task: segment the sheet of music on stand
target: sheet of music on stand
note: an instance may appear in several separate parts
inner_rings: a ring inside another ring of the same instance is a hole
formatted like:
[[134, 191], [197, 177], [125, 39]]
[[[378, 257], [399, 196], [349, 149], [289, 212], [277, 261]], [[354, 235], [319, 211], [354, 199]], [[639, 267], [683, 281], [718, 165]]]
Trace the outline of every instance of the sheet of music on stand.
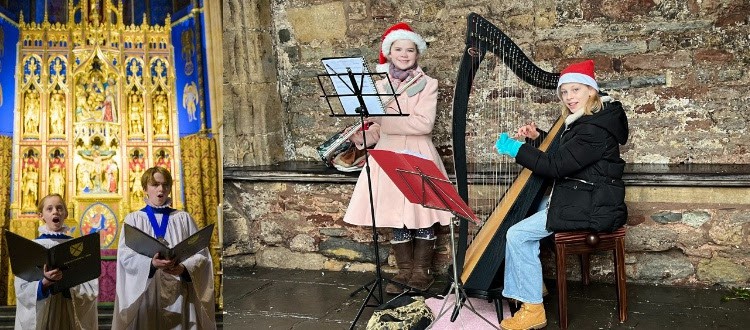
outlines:
[[337, 94], [345, 113], [349, 115], [359, 115], [357, 110], [360, 106], [357, 96], [354, 96], [354, 88], [350, 78], [347, 74], [349, 69], [353, 73], [357, 86], [361, 89], [362, 98], [367, 109], [369, 115], [374, 115], [385, 114], [384, 107], [379, 95], [375, 95], [378, 93], [371, 75], [363, 57], [338, 57], [334, 58], [325, 58], [321, 60], [326, 71], [330, 76], [332, 84]]

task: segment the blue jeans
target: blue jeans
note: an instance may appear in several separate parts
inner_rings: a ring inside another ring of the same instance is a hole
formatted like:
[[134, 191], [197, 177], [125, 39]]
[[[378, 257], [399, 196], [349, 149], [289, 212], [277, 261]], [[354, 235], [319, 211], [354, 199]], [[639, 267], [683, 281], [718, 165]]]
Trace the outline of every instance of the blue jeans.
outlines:
[[540, 204], [536, 213], [510, 227], [506, 235], [505, 267], [503, 297], [510, 298], [526, 303], [537, 304], [543, 302], [542, 292], [543, 280], [541, 262], [539, 258], [540, 246], [540, 240], [553, 233], [546, 230], [547, 210], [547, 197]]

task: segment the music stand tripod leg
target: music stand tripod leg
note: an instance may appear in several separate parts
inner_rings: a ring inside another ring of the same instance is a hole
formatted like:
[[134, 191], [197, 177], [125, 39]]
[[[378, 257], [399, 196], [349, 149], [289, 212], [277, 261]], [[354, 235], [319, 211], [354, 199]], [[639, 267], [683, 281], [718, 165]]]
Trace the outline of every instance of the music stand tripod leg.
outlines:
[[[383, 288], [382, 284], [383, 280], [380, 263], [378, 231], [376, 227], [372, 185], [371, 170], [369, 163], [369, 153], [367, 150], [367, 144], [366, 135], [363, 130], [363, 140], [365, 155], [365, 168], [368, 186], [369, 201], [371, 220], [372, 236], [374, 248], [375, 258], [376, 277], [358, 289], [349, 296], [353, 296], [365, 288], [368, 292], [355, 318], [352, 322], [350, 329], [353, 329], [360, 317], [365, 307], [376, 307], [383, 303]], [[366, 108], [357, 108], [360, 115], [360, 122], [364, 129], [364, 119], [367, 113]], [[368, 305], [370, 298], [375, 298], [377, 305]], [[372, 288], [367, 287], [372, 284]]]

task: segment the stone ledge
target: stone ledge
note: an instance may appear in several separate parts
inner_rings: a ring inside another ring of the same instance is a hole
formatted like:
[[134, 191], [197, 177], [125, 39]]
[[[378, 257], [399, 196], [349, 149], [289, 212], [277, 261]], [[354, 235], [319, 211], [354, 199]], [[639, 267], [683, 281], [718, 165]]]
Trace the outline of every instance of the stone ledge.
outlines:
[[[673, 186], [696, 187], [750, 187], [750, 164], [627, 164], [623, 180], [629, 186]], [[224, 181], [288, 182], [331, 183], [347, 184], [356, 182], [359, 172], [345, 173], [324, 166], [319, 162], [288, 161], [271, 165], [236, 167], [224, 167]], [[482, 182], [481, 179], [489, 176], [482, 173], [476, 173], [469, 176], [469, 182]], [[449, 178], [454, 179], [454, 175], [450, 174]]]

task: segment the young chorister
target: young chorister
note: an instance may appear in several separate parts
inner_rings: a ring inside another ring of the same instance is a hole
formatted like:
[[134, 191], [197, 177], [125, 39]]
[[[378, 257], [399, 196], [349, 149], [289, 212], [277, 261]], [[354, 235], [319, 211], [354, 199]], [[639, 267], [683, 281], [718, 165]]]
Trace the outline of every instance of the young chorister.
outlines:
[[[116, 294], [112, 329], [215, 329], [215, 304], [212, 260], [206, 248], [178, 264], [174, 260], [161, 258], [159, 254], [152, 256], [141, 255], [128, 246], [124, 235], [120, 235], [118, 250]], [[173, 180], [169, 171], [161, 167], [152, 167], [145, 171], [141, 179], [147, 205], [144, 209], [127, 214], [124, 223], [142, 231], [173, 247], [197, 231], [196, 224], [190, 215], [186, 212], [170, 208], [171, 202], [170, 196]]]
[[[40, 281], [27, 281], [15, 276], [16, 310], [15, 329], [98, 329], [97, 299], [98, 295], [98, 278], [56, 293], [53, 284], [62, 279], [63, 273], [58, 269], [48, 269], [45, 264], [43, 268], [44, 276]], [[71, 239], [67, 234], [71, 229], [63, 224], [68, 215], [65, 203], [61, 195], [57, 194], [51, 194], [41, 199], [37, 208], [44, 223], [39, 229], [40, 236], [33, 241], [49, 249], [50, 248]]]

